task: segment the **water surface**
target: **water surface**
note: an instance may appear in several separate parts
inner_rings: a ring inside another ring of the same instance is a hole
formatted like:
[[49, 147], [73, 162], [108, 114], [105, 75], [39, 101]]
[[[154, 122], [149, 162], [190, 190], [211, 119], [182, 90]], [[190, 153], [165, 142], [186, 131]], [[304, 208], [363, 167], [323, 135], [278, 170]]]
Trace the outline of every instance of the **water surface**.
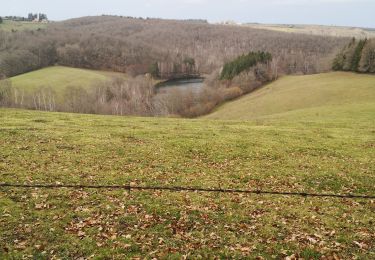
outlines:
[[177, 91], [190, 93], [188, 92], [198, 93], [203, 89], [204, 83], [203, 84], [204, 80], [203, 78], [196, 78], [192, 79], [185, 79], [173, 80], [162, 83], [157, 86], [157, 90], [158, 94], [166, 94], [171, 93]]

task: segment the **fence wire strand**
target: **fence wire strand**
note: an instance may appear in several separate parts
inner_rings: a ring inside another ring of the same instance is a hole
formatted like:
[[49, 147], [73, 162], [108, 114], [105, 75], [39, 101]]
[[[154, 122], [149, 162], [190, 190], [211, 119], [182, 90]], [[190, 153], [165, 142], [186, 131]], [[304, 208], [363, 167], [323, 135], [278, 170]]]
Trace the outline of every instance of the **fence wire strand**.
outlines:
[[0, 188], [4, 188], [39, 189], [64, 189], [62, 188], [71, 189], [100, 189], [117, 190], [152, 191], [160, 191], [183, 192], [183, 191], [190, 192], [201, 192], [224, 193], [238, 193], [247, 194], [270, 195], [289, 196], [312, 197], [344, 198], [353, 199], [375, 199], [375, 195], [367, 195], [345, 194], [316, 193], [300, 192], [285, 192], [277, 191], [255, 190], [230, 189], [214, 188], [188, 187], [182, 187], [152, 186], [143, 186], [121, 185], [85, 185], [79, 184], [75, 185], [63, 184], [24, 184], [4, 183], [0, 183]]

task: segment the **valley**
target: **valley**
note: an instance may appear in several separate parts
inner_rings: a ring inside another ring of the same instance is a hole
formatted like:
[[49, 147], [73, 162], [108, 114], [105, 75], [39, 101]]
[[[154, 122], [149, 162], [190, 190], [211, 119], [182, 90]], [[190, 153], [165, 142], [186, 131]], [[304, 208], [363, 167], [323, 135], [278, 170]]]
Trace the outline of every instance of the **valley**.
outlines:
[[[59, 21], [48, 21], [47, 14], [30, 12], [27, 16], [0, 16], [0, 259], [259, 259], [308, 260], [375, 259], [375, 41], [372, 29], [338, 26], [213, 23], [201, 18], [183, 20], [98, 14], [110, 6], [110, 2], [93, 12], [101, 3], [90, 4], [87, 13], [93, 15]], [[263, 15], [274, 15], [286, 5], [273, 0]], [[184, 1], [179, 5], [205, 5], [208, 1]], [[233, 6], [248, 6], [248, 1], [231, 2], [224, 14]], [[150, 3], [140, 5], [140, 10], [158, 11]], [[249, 16], [257, 1], [252, 1], [251, 8], [244, 9]], [[332, 0], [327, 6], [349, 4]], [[161, 8], [178, 13], [180, 8]], [[217, 0], [214, 10], [224, 3]], [[126, 8], [140, 4], [132, 1]], [[63, 17], [72, 17], [70, 9]]]

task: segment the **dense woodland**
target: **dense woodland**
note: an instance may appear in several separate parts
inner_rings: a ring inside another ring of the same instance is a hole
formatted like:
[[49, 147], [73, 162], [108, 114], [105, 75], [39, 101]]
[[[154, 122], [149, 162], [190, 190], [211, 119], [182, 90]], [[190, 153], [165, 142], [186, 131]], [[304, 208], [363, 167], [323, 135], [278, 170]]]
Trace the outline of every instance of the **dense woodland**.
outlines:
[[[235, 26], [213, 25], [198, 21], [184, 21], [125, 18], [108, 16], [73, 19], [63, 22], [49, 24], [48, 28], [37, 31], [28, 31], [8, 33], [0, 31], [0, 71], [8, 77], [57, 63], [63, 65], [95, 69], [102, 69], [125, 72], [134, 75], [144, 74], [149, 71], [151, 65], [157, 63], [160, 76], [166, 78], [188, 70], [208, 74], [222, 66], [226, 62], [242, 54], [251, 51], [266, 51], [272, 54], [277, 65], [282, 73], [314, 73], [329, 69], [329, 63], [327, 57], [331, 56], [349, 42], [349, 39], [284, 33]], [[193, 69], [189, 61], [194, 60]]]
[[[103, 16], [81, 18], [50, 24], [47, 28], [35, 31], [5, 32], [0, 30], [0, 73], [3, 78], [9, 77], [56, 64], [84, 68], [124, 72], [135, 78], [124, 83], [116, 79], [92, 88], [92, 92], [88, 93], [79, 85], [67, 90], [66, 100], [58, 100], [53, 93], [53, 86], [48, 90], [44, 88], [35, 93], [22, 93], [9, 87], [9, 82], [3, 81], [3, 102], [6, 95], [14, 98], [10, 101], [5, 101], [15, 106], [56, 111], [65, 111], [95, 113], [153, 115], [175, 115], [192, 117], [206, 113], [222, 102], [247, 93], [282, 74], [310, 74], [331, 70], [332, 61], [338, 51], [349, 43], [351, 39], [286, 33], [226, 25], [214, 25], [198, 20], [181, 21], [154, 19], [138, 19], [126, 17]], [[206, 75], [206, 88], [200, 95], [175, 93], [173, 98], [169, 96], [166, 100], [160, 100], [149, 81], [150, 77], [165, 79], [199, 76]], [[250, 62], [252, 66], [236, 67], [238, 62], [249, 52], [266, 52], [268, 58], [258, 64]]]

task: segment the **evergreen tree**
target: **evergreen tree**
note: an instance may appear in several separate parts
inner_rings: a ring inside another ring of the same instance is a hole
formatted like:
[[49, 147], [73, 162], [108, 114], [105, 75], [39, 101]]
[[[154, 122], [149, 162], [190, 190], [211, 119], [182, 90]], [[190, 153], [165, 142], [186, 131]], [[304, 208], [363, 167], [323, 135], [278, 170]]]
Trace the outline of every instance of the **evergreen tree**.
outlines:
[[232, 61], [225, 64], [222, 71], [220, 78], [222, 80], [230, 80], [244, 71], [248, 70], [253, 67], [259, 63], [266, 63], [272, 60], [272, 56], [270, 53], [264, 52], [249, 52], [248, 54], [239, 56], [239, 57]]
[[375, 73], [375, 40], [368, 40], [365, 45], [362, 51], [362, 55], [361, 60], [359, 64], [359, 71], [362, 72], [371, 73]]
[[354, 54], [351, 61], [351, 71], [359, 72], [359, 63], [361, 59], [362, 53], [362, 51], [366, 43], [366, 39], [364, 40], [360, 40], [357, 45], [354, 51]]
[[343, 71], [348, 71], [370, 73], [375, 73], [375, 40], [372, 39], [368, 40], [367, 39], [356, 41], [354, 38], [343, 50], [339, 52], [333, 61], [332, 66], [332, 70]]

